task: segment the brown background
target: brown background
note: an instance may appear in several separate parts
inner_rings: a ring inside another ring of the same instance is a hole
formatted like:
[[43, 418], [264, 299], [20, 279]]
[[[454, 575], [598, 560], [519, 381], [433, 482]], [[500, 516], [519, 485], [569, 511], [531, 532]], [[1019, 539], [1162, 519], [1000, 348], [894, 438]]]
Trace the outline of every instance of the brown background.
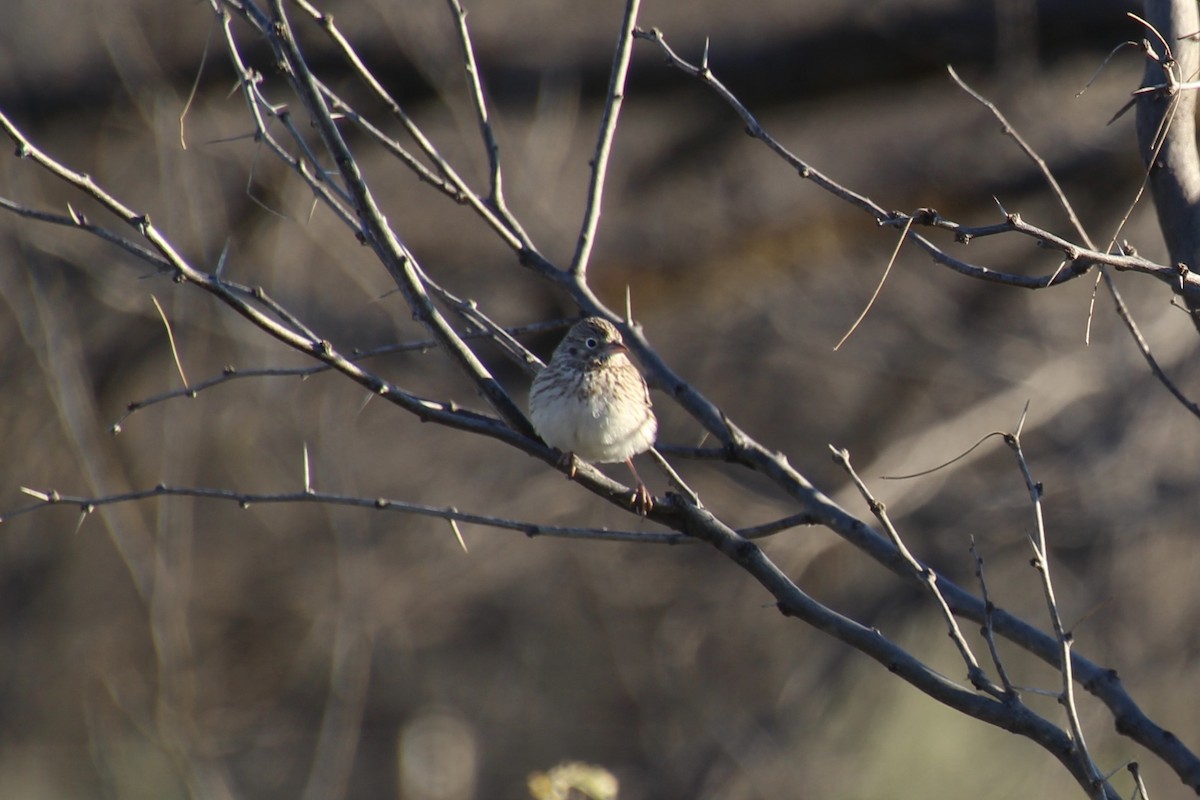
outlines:
[[[38, 511], [0, 526], [0, 779], [1, 797], [301, 797], [523, 798], [527, 774], [576, 758], [613, 770], [626, 798], [1066, 796], [1078, 790], [1052, 757], [1028, 743], [939, 707], [863, 656], [776, 613], [761, 588], [709, 550], [542, 539], [464, 525], [468, 556], [440, 521], [312, 505], [269, 506], [172, 499], [109, 507], [78, 525], [77, 509]], [[865, 515], [826, 447], [847, 446], [918, 556], [971, 585], [970, 537], [985, 554], [993, 599], [1045, 627], [1044, 601], [1027, 557], [1033, 512], [1012, 458], [996, 439], [951, 468], [917, 480], [880, 481], [946, 461], [992, 430], [1013, 429], [1027, 401], [1026, 455], [1041, 482], [1060, 604], [1083, 654], [1116, 669], [1148, 714], [1194, 747], [1200, 739], [1195, 707], [1200, 427], [1152, 378], [1101, 291], [1087, 347], [1090, 278], [1038, 294], [972, 282], [905, 248], [871, 316], [839, 352], [831, 350], [871, 296], [896, 237], [812, 186], [749, 137], [729, 109], [642, 42], [636, 48], [592, 271], [598, 291], [618, 306], [627, 285], [650, 341], [681, 374], [843, 504]], [[183, 365], [193, 383], [221, 370], [303, 363], [195, 290], [174, 284], [88, 236], [0, 215], [0, 361], [3, 458], [0, 510], [26, 505], [21, 485], [76, 494], [110, 494], [163, 482], [265, 492], [301, 489], [306, 445], [315, 487], [557, 524], [646, 528], [514, 450], [418, 422], [333, 376], [242, 380], [137, 413], [109, 435], [125, 404], [180, 385], [152, 294], [171, 318]], [[712, 67], [793, 153], [888, 208], [933, 207], [967, 224], [997, 221], [997, 204], [1062, 233], [1069, 230], [1036, 174], [990, 116], [948, 80], [948, 62], [997, 103], [1054, 168], [1096, 239], [1109, 237], [1140, 185], [1131, 118], [1105, 125], [1140, 79], [1139, 55], [1120, 53], [1085, 95], [1076, 97], [1115, 44], [1140, 34], [1117, 2], [647, 3], [639, 17], [693, 59], [709, 37]], [[0, 32], [0, 106], [39, 144], [151, 217], [193, 263], [211, 268], [229, 242], [228, 277], [263, 287], [343, 349], [423, 337], [377, 264], [284, 168], [246, 137], [251, 127], [206, 3], [20, 1], [7, 3]], [[619, 3], [471, 2], [469, 20], [495, 116], [511, 206], [547, 255], [566, 264], [577, 233], [598, 116], [621, 12]], [[523, 270], [469, 212], [432, 193], [376, 147], [352, 142], [393, 226], [433, 276], [510, 325], [575, 313], [563, 297]], [[481, 187], [487, 177], [446, 7], [434, 1], [329, 3], [339, 25], [448, 157]], [[808, 592], [907, 645], [955, 680], [964, 672], [929, 601], [820, 529], [778, 534], [765, 549]], [[1162, 285], [1124, 274], [1117, 279], [1161, 361], [1192, 398], [1200, 395], [1194, 331]], [[737, 525], [756, 524], [796, 510], [760, 479], [710, 464], [678, 464], [712, 509]], [[470, 387], [434, 352], [376, 360], [372, 366], [410, 390], [481, 408]], [[1174, 778], [1114, 732], [1108, 715], [1084, 699], [1080, 711], [1102, 768], [1142, 759], [1155, 798], [1187, 796]], [[31, 205], [109, 218], [23, 161], [0, 158], [0, 195]], [[1006, 238], [954, 251], [1003, 270], [1046, 274], [1056, 262], [1024, 241]], [[1149, 258], [1165, 258], [1148, 202], [1140, 205], [1123, 233]], [[324, 41], [305, 27], [311, 62], [331, 83], [361, 98]], [[663, 442], [696, 444], [698, 427], [659, 394]], [[1006, 649], [1006, 664], [1023, 686], [1056, 688], [1055, 672]], [[179, 118], [208, 38], [209, 54], [181, 147]], [[527, 379], [498, 359], [498, 374], [523, 399]], [[1052, 700], [1027, 696], [1043, 713], [1060, 720]], [[555, 338], [530, 340], [544, 354]]]

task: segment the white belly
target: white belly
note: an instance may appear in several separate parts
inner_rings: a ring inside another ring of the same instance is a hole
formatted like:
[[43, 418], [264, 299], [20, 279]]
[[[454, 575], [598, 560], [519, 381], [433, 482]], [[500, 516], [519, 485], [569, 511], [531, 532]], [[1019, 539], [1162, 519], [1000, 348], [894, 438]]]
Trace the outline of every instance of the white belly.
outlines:
[[537, 400], [531, 399], [531, 421], [543, 440], [562, 451], [569, 452], [586, 461], [596, 463], [621, 462], [653, 446], [657, 430], [657, 423], [649, 404], [644, 401], [644, 387], [639, 386], [640, 397], [615, 398], [610, 387], [596, 387], [601, 391], [588, 391], [596, 373], [586, 373], [581, 381], [558, 394], [548, 383], [535, 380], [532, 394]]

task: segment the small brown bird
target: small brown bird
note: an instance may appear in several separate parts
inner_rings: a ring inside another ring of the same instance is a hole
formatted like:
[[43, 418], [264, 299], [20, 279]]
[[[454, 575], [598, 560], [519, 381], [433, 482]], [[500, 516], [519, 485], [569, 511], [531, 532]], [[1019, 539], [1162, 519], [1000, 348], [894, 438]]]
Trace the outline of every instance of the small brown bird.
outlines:
[[573, 478], [575, 457], [594, 463], [626, 462], [638, 484], [632, 505], [643, 516], [653, 508], [653, 499], [633, 465], [632, 457], [653, 447], [658, 423], [652, 410], [647, 383], [628, 355], [629, 351], [616, 327], [602, 318], [589, 317], [573, 326], [553, 353], [549, 363], [534, 379], [529, 400], [530, 417], [534, 428], [546, 443], [564, 452]]

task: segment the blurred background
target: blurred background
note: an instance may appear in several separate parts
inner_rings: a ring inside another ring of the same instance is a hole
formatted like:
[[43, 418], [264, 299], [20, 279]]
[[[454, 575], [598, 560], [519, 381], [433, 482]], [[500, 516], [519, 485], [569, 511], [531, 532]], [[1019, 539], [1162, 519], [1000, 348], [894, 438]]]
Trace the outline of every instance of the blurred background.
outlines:
[[[1041, 748], [940, 707], [859, 653], [780, 615], [757, 584], [709, 549], [560, 540], [462, 525], [466, 553], [441, 521], [316, 505], [250, 506], [178, 498], [18, 516], [0, 529], [0, 796], [16, 798], [526, 798], [529, 776], [575, 760], [610, 771], [625, 798], [946, 797], [1078, 796], [1071, 777]], [[804, 181], [761, 145], [711, 91], [667, 66], [654, 45], [637, 43], [591, 271], [598, 293], [619, 308], [629, 286], [635, 312], [661, 356], [741, 425], [858, 515], [868, 512], [829, 457], [828, 444], [846, 447], [916, 554], [973, 588], [972, 539], [984, 557], [992, 600], [1048, 629], [1038, 578], [1028, 564], [1033, 512], [1014, 458], [996, 438], [953, 466], [916, 480], [881, 480], [943, 464], [991, 431], [1014, 429], [1028, 401], [1023, 445], [1043, 496], [1060, 608], [1082, 654], [1118, 671], [1143, 710], [1194, 749], [1200, 742], [1194, 695], [1200, 654], [1196, 485], [1200, 479], [1200, 425], [1152, 377], [1101, 289], [1088, 332], [1091, 278], [1035, 293], [966, 280], [905, 246], [872, 312], [839, 352], [832, 350], [872, 296], [898, 235]], [[121, 418], [127, 404], [181, 386], [155, 298], [171, 322], [181, 362], [192, 384], [232, 367], [297, 367], [305, 363], [196, 289], [175, 284], [95, 237], [0, 214], [0, 373], [3, 389], [1, 513], [29, 504], [20, 487], [99, 496], [167, 483], [275, 493], [302, 489], [306, 447], [316, 489], [382, 496], [543, 523], [653, 530], [508, 447], [420, 422], [333, 375], [239, 380]], [[1080, 94], [1117, 44], [1143, 34], [1125, 15], [1138, 4], [1074, 0], [645, 2], [639, 24], [659, 28], [685, 58], [702, 56], [778, 140], [817, 169], [890, 209], [932, 208], [969, 225], [998, 221], [1001, 207], [1069, 237], [1071, 231], [1040, 178], [991, 115], [950, 81], [948, 63], [997, 104], [1055, 171], [1095, 239], [1107, 242], [1132, 203], [1142, 179], [1131, 116], [1107, 124], [1141, 79], [1141, 56], [1127, 48]], [[226, 277], [265, 289], [343, 350], [425, 338], [379, 265], [288, 170], [258, 144], [207, 3], [8, 1], [0, 37], [0, 108], [41, 147], [145, 213], [196, 266], [211, 269], [227, 247]], [[466, 4], [502, 154], [509, 205], [545, 254], [566, 265], [576, 239], [622, 4], [495, 0]], [[375, 145], [350, 141], [393, 227], [435, 279], [508, 325], [575, 315], [569, 301], [522, 267], [468, 210], [433, 192]], [[376, 74], [459, 170], [483, 189], [487, 173], [449, 8], [435, 0], [324, 2]], [[892, 637], [956, 681], [965, 673], [929, 600], [822, 529], [793, 529], [763, 542], [767, 553], [808, 593]], [[1190, 397], [1200, 397], [1195, 331], [1166, 288], [1138, 275], [1116, 277], [1160, 362]], [[759, 524], [797, 510], [763, 479], [719, 464], [676, 463], [710, 508], [734, 525]], [[0, 197], [117, 226], [101, 210], [7, 150], [0, 160]], [[370, 366], [410, 391], [483, 409], [483, 403], [436, 350], [375, 359]], [[1170, 772], [1114, 730], [1108, 713], [1083, 695], [1080, 713], [1102, 769], [1138, 759], [1155, 798], [1191, 796]], [[1003, 270], [1046, 275], [1057, 259], [1011, 237], [950, 247], [954, 254]], [[367, 102], [329, 43], [298, 11], [294, 19], [312, 65], [334, 88]], [[1147, 199], [1134, 210], [1121, 234], [1155, 261], [1167, 258]], [[659, 392], [660, 442], [696, 445], [699, 427]], [[1002, 645], [1008, 671], [1021, 686], [1056, 689], [1057, 673]], [[293, 103], [247, 28], [233, 26], [274, 101]], [[528, 378], [488, 351], [496, 373], [523, 402]], [[1052, 700], [1026, 696], [1043, 714], [1062, 721]], [[549, 332], [526, 342], [546, 355], [558, 336]], [[366, 108], [393, 135], [402, 132], [378, 107]], [[659, 494], [667, 485], [648, 463], [642, 472]]]

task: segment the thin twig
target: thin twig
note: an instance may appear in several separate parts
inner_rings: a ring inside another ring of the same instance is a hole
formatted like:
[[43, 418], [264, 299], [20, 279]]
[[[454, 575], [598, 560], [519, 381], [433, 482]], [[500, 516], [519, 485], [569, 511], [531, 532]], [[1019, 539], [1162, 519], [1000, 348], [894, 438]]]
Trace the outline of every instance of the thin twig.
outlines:
[[[218, 374], [184, 388], [173, 389], [128, 403], [124, 412], [110, 427], [111, 432], [120, 433], [125, 420], [144, 409], [167, 401], [183, 397], [194, 397], [208, 390], [232, 381], [250, 378], [269, 378], [284, 377], [301, 379], [337, 369], [327, 362], [301, 367], [282, 367], [236, 368], [228, 365]], [[396, 343], [354, 352], [347, 356], [347, 360], [354, 363], [390, 354], [424, 352], [440, 346], [433, 338]], [[560, 320], [503, 328], [508, 337], [563, 329], [567, 324]], [[459, 333], [465, 339], [494, 338], [496, 334], [490, 328]], [[423, 402], [436, 402], [425, 398]]]
[[586, 272], [600, 219], [603, 192], [606, 180], [608, 162], [625, 91], [626, 78], [633, 45], [640, 0], [627, 0], [620, 34], [617, 41], [606, 100], [600, 126], [596, 150], [591, 162], [591, 173], [584, 217], [570, 269], [571, 273], [578, 281]]
[[[1132, 259], [1095, 252], [1029, 226], [1009, 222], [990, 228], [969, 228], [945, 221], [934, 213], [927, 211], [911, 215], [916, 225], [932, 225], [954, 231], [957, 239], [964, 243], [974, 236], [1015, 232], [1024, 233], [1068, 254], [1074, 261], [1071, 270], [1058, 270], [1051, 276], [1032, 277], [1005, 273], [952, 256], [926, 237], [916, 233], [910, 233], [910, 240], [924, 250], [935, 262], [971, 278], [1029, 289], [1041, 289], [1070, 281], [1087, 272], [1094, 263], [1108, 263], [1151, 273], [1168, 282], [1174, 269], [1154, 264], [1143, 259]], [[707, 67], [697, 67], [679, 56], [667, 43], [661, 31], [639, 29], [634, 36], [654, 43], [661, 49], [672, 66], [702, 81], [720, 96], [741, 118], [749, 135], [759, 140], [797, 172], [800, 177], [813, 183], [826, 192], [870, 214], [879, 225], [904, 225], [908, 217], [893, 214], [869, 198], [845, 187], [795, 155], [769, 134], [754, 116], [727, 87], [718, 80]], [[1200, 277], [1193, 282], [1200, 291]]]
[[1139, 765], [1137, 761], [1131, 761], [1127, 766], [1128, 770], [1134, 778], [1136, 788], [1136, 792], [1131, 800], [1150, 800], [1149, 795], [1142, 777]]
[[993, 620], [994, 606], [989, 596], [987, 585], [984, 575], [984, 559], [977, 546], [974, 535], [970, 539], [969, 551], [974, 558], [976, 565], [976, 574], [985, 608], [985, 616], [982, 633], [988, 646], [991, 659], [1007, 695], [1015, 695], [1016, 690], [1009, 677], [1001, 659], [995, 640]]
[[[191, 283], [208, 292], [269, 335], [293, 349], [329, 365], [374, 393], [384, 396], [419, 417], [505, 440], [531, 452], [537, 452], [549, 463], [555, 463], [555, 456], [529, 432], [516, 430], [494, 418], [461, 409], [457, 405], [434, 402], [410, 394], [377, 376], [364, 370], [338, 351], [329, 341], [304, 335], [281, 323], [246, 300], [242, 291], [195, 267], [179, 255], [173, 246], [152, 223], [148, 215], [135, 212], [112, 196], [88, 175], [72, 170], [34, 146], [4, 114], [0, 111], [0, 128], [15, 142], [22, 157], [31, 159], [49, 173], [93, 198], [146, 239], [179, 279]], [[588, 483], [599, 489], [601, 473], [591, 470]], [[612, 484], [602, 493], [609, 497], [613, 495]]]
[[[760, 582], [774, 597], [780, 611], [790, 617], [796, 617], [854, 647], [884, 665], [891, 672], [947, 705], [973, 717], [1034, 739], [1048, 749], [1081, 784], [1089, 786], [1090, 776], [1082, 772], [1076, 760], [1070, 757], [1071, 745], [1069, 738], [1058, 728], [1010, 696], [999, 698], [965, 688], [949, 680], [888, 639], [877, 629], [869, 628], [826, 607], [804, 592], [775, 565], [761, 548], [739, 536], [705, 510], [676, 498], [674, 504], [689, 532], [707, 542]], [[1118, 796], [1108, 784], [1100, 786], [1105, 798], [1115, 800]]]
[[[1048, 165], [1008, 121], [995, 104], [985, 98], [965, 83], [952, 68], [948, 68], [951, 76], [960, 87], [992, 112], [1003, 127], [1003, 132], [1014, 140], [1025, 154], [1037, 167], [1080, 238], [1092, 250], [1096, 250], [1095, 245]], [[1154, 375], [1182, 405], [1194, 415], [1200, 418], [1200, 406], [1186, 397], [1160, 366], [1111, 277], [1100, 261], [1096, 282], [1102, 281], [1109, 290], [1119, 316]], [[1145, 191], [1151, 171], [1159, 156], [1165, 136], [1165, 130], [1160, 129], [1152, 155], [1135, 196], [1111, 238], [1104, 252], [1124, 256], [1123, 248], [1115, 246], [1120, 233]], [[1090, 341], [1090, 336], [1096, 293], [1094, 288], [1090, 298], [1084, 342]], [[1168, 127], [1174, 116], [1175, 108], [1173, 104], [1164, 117], [1162, 128]], [[1155, 277], [1171, 282], [1169, 271], [1154, 270]], [[1172, 285], [1172, 289], [1183, 295], [1186, 287]]]
[[983, 435], [973, 444], [962, 452], [946, 461], [932, 467], [913, 473], [901, 475], [885, 475], [879, 477], [883, 480], [906, 480], [928, 475], [950, 466], [968, 456], [990, 438], [997, 436], [1003, 437], [1005, 432], [995, 431]]
[[467, 12], [458, 0], [448, 0], [452, 15], [454, 19], [469, 81], [473, 107], [479, 127], [489, 165], [490, 199], [498, 207], [504, 207], [502, 170], [499, 155], [499, 148], [489, 116], [481, 79], [474, 54], [474, 49], [466, 22]]
[[1008, 697], [1011, 692], [996, 686], [983, 671], [961, 631], [956, 618], [945, 598], [938, 587], [938, 576], [934, 571], [917, 560], [907, 548], [887, 513], [885, 505], [875, 497], [853, 468], [847, 450], [835, 448], [831, 444], [830, 449], [835, 461], [849, 476], [886, 533], [899, 554], [937, 603], [947, 627], [949, 636], [954, 643], [966, 665], [968, 677], [973, 686], [997, 698]]
[[647, 452], [671, 482], [683, 492], [693, 504], [700, 506], [701, 504], [698, 494], [693, 490], [687, 484], [677, 472], [663, 456], [656, 447], [651, 447]]
[[[352, 230], [360, 231], [360, 224], [351, 210], [344, 205], [349, 199], [344, 190], [332, 180], [332, 176], [317, 163], [306, 143], [291, 124], [285, 105], [272, 105], [261, 93], [261, 76], [249, 68], [242, 57], [233, 31], [231, 17], [219, 0], [210, 0], [216, 15], [221, 22], [227, 51], [239, 80], [240, 88], [255, 126], [254, 141], [265, 142], [271, 152], [299, 175], [303, 179], [315, 196], [319, 198]], [[308, 155], [308, 161], [294, 156], [272, 135], [267, 122], [268, 118], [281, 120], [298, 145]]]
[[[494, 321], [479, 308], [479, 304], [474, 299], [463, 299], [450, 292], [429, 277], [420, 267], [416, 265], [424, 285], [444, 305], [473, 327], [482, 332], [504, 351], [511, 361], [531, 377], [537, 374], [544, 366], [540, 359], [518, 341], [505, 328]], [[560, 321], [547, 327], [566, 327]]]
[[176, 368], [183, 384], [184, 389], [190, 393], [189, 384], [179, 355], [171, 325], [157, 298], [151, 293], [151, 298], [154, 306], [165, 328], [170, 348]]
[[1074, 748], [1082, 768], [1090, 775], [1093, 787], [1100, 787], [1105, 781], [1102, 773], [1095, 763], [1087, 747], [1075, 700], [1073, 667], [1071, 651], [1073, 642], [1073, 635], [1064, 628], [1055, 595], [1048, 556], [1046, 533], [1042, 505], [1043, 486], [1033, 478], [1020, 443], [1020, 435], [1026, 416], [1028, 406], [1021, 418], [1016, 431], [1005, 436], [1005, 442], [1013, 452], [1029, 493], [1034, 512], [1035, 533], [1029, 538], [1035, 555], [1031, 563], [1039, 573], [1053, 630], [1059, 645], [1059, 666], [1061, 678], [1061, 689], [1058, 699], [1066, 714]]
[[1122, 297], [1111, 275], [1103, 271], [1101, 275], [1113, 300], [1118, 316], [1126, 327], [1151, 371], [1159, 382], [1172, 394], [1181, 405], [1196, 417], [1200, 419], [1200, 404], [1188, 397], [1166, 373], [1153, 354]]
[[[466, 202], [520, 257], [521, 263], [533, 267], [546, 274], [561, 272], [542, 256], [518, 222], [508, 211], [501, 195], [487, 202], [471, 189], [415, 122], [366, 67], [350, 43], [335, 25], [333, 17], [317, 9], [305, 0], [293, 0], [297, 6], [310, 15], [340, 50], [353, 71], [370, 91], [381, 100], [445, 180], [439, 179], [397, 142], [356, 112], [340, 97], [322, 84], [322, 88], [334, 108], [345, 114], [395, 155], [422, 180], [437, 188], [458, 202]], [[455, 20], [460, 27], [460, 36], [467, 35], [464, 47], [470, 47], [469, 36], [466, 32], [465, 19]], [[483, 102], [482, 87], [475, 101]]]
[[858, 317], [834, 347], [833, 351], [838, 351], [842, 345], [851, 336], [868, 314], [878, 298], [895, 262], [901, 247], [908, 235], [912, 224], [912, 217], [906, 220], [900, 236], [882, 275], [870, 299]]
[[12, 510], [0, 517], [1, 522], [51, 506], [75, 506], [88, 515], [101, 506], [131, 502], [158, 497], [188, 497], [233, 502], [244, 508], [256, 505], [311, 503], [361, 508], [431, 517], [490, 528], [518, 531], [530, 537], [540, 536], [674, 545], [693, 541], [685, 534], [612, 530], [608, 529], [549, 525], [464, 512], [451, 507], [438, 507], [387, 498], [358, 497], [314, 490], [307, 484], [311, 478], [305, 476], [306, 488], [300, 491], [279, 493], [255, 493], [216, 488], [160, 485], [151, 488], [98, 497], [73, 496], [54, 491], [23, 488], [24, 492], [38, 500], [35, 504]]
[[1002, 125], [1003, 133], [1011, 138], [1031, 161], [1035, 164], [1049, 185], [1056, 199], [1067, 215], [1073, 227], [1090, 249], [1095, 249], [1072, 205], [1045, 161], [1011, 124], [1005, 116], [994, 103], [972, 88], [959, 76], [952, 66], [946, 66], [951, 78], [968, 94], [991, 112]]
[[213, 27], [210, 26], [200, 58], [195, 77], [179, 116], [179, 132], [181, 148], [187, 151], [187, 145], [185, 129], [185, 121], [197, 94], [203, 72], [207, 61], [212, 40]]
[[268, 20], [249, 13], [250, 20], [265, 33], [277, 57], [287, 64], [293, 88], [306, 106], [353, 199], [354, 205], [363, 225], [365, 240], [399, 287], [415, 317], [426, 327], [464, 374], [473, 381], [481, 395], [510, 427], [526, 436], [535, 436], [532, 427], [522, 410], [476, 355], [456, 334], [430, 300], [415, 267], [416, 260], [389, 226], [326, 104], [319, 85], [305, 60], [290, 26], [282, 0], [271, 0], [273, 19]]

